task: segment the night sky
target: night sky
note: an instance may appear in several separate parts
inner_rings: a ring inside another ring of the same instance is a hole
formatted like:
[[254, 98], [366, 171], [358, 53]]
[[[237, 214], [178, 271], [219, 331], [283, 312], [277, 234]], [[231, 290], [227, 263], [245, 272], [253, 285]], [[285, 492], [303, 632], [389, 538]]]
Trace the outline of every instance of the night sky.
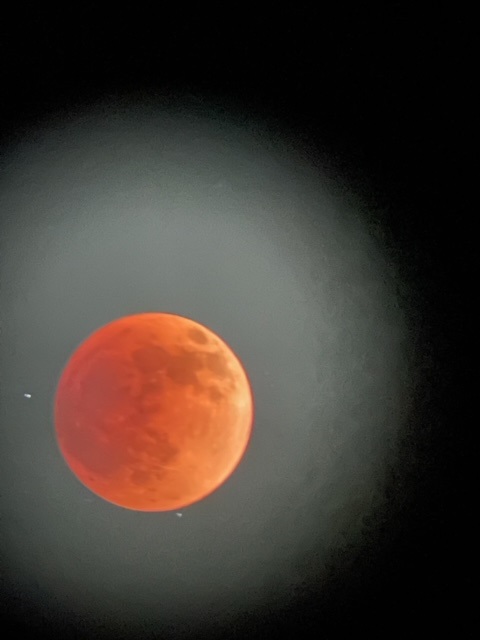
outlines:
[[[469, 610], [465, 603], [471, 584], [466, 576], [466, 461], [470, 388], [467, 276], [473, 249], [464, 183], [466, 64], [465, 17], [440, 8], [422, 13], [410, 3], [312, 8], [300, 2], [287, 9], [249, 10], [241, 5], [155, 15], [130, 9], [102, 18], [93, 9], [67, 15], [28, 14], [3, 25], [0, 41], [1, 124], [0, 135], [0, 613], [9, 638], [275, 638], [281, 635], [332, 638], [367, 632], [374, 638], [436, 633], [439, 628], [468, 638]], [[97, 328], [124, 315], [149, 311], [178, 313], [210, 327], [232, 347], [247, 368], [256, 404], [253, 433], [245, 458], [226, 484], [206, 499], [179, 512], [140, 513], [102, 501], [76, 480], [58, 451], [53, 422], [54, 393], [63, 368], [74, 349]]]

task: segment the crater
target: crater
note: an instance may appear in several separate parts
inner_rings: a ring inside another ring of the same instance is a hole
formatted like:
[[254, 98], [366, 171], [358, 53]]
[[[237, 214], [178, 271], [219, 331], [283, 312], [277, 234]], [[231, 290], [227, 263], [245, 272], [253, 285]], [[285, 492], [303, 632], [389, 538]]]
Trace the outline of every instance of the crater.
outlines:
[[204, 345], [205, 344], [209, 341], [207, 336], [205, 332], [200, 329], [195, 328], [193, 329], [188, 330], [187, 334], [190, 339], [195, 343]]
[[206, 366], [208, 369], [218, 376], [222, 377], [230, 377], [230, 372], [227, 365], [225, 358], [221, 355], [217, 353], [205, 353]]
[[224, 399], [224, 395], [218, 388], [214, 386], [210, 386], [208, 389], [208, 394], [210, 398], [213, 402], [219, 402]]
[[183, 385], [197, 385], [198, 383], [197, 373], [202, 367], [201, 359], [199, 357], [196, 353], [183, 350], [182, 354], [170, 358], [167, 364], [167, 374], [169, 378], [178, 384]]
[[82, 430], [79, 431], [73, 431], [68, 434], [65, 449], [67, 452], [67, 459], [75, 459], [79, 460], [88, 472], [104, 477], [109, 477], [131, 461], [128, 453], [120, 448], [111, 445], [105, 446], [96, 438]]
[[135, 469], [131, 475], [131, 480], [134, 484], [139, 485], [145, 485], [149, 483], [151, 479], [151, 474], [146, 471], [139, 469]]
[[144, 373], [153, 373], [164, 367], [168, 361], [172, 356], [163, 348], [157, 345], [148, 345], [141, 347], [132, 352], [132, 359], [135, 365]]
[[178, 447], [174, 446], [164, 432], [160, 431], [156, 433], [155, 440], [155, 444], [150, 443], [148, 446], [148, 453], [155, 459], [155, 463], [151, 465], [162, 469], [162, 466], [169, 463], [178, 455], [179, 451]]

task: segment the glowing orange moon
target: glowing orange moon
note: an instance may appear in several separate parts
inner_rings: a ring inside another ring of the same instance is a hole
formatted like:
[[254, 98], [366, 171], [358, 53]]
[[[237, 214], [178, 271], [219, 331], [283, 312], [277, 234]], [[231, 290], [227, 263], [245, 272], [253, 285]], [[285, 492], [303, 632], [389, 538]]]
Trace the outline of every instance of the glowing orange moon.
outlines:
[[237, 467], [247, 448], [251, 433], [253, 417], [253, 398], [248, 378], [237, 356], [219, 337], [206, 327], [188, 318], [166, 313], [142, 313], [121, 318], [102, 327], [85, 340], [73, 354], [62, 373], [56, 392], [54, 412], [56, 434], [60, 450], [68, 465], [79, 480], [94, 493], [112, 503], [130, 509], [144, 511], [176, 510], [201, 500], [220, 487]]

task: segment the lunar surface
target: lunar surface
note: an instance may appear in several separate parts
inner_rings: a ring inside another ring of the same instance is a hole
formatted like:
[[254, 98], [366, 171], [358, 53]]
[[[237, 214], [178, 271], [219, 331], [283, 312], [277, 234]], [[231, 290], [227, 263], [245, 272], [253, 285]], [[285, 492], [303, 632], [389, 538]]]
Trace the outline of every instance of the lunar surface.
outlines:
[[147, 313], [121, 318], [97, 330], [75, 351], [61, 375], [55, 401], [55, 426], [60, 449], [71, 470], [86, 487], [109, 502], [134, 510], [147, 511], [177, 510], [204, 498], [221, 486], [236, 468], [244, 454], [250, 438], [253, 416], [253, 400], [248, 378], [238, 358], [222, 340], [207, 328], [189, 319], [170, 314]]

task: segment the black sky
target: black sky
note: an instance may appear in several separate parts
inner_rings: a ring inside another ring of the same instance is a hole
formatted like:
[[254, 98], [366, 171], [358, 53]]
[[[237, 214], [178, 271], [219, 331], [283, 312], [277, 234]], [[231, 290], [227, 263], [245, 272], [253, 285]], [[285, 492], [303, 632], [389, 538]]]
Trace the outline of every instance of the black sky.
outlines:
[[[468, 262], [473, 250], [464, 185], [465, 128], [462, 123], [467, 91], [464, 32], [469, 18], [447, 5], [422, 12], [413, 3], [393, 2], [376, 7], [364, 5], [311, 8], [315, 3], [297, 3], [285, 10], [274, 4], [269, 11], [248, 10], [241, 4], [191, 13], [186, 7], [175, 15], [149, 15], [133, 8], [100, 20], [93, 9], [81, 15], [26, 15], [14, 22], [3, 21], [0, 43], [1, 129], [2, 163], [18, 142], [55, 115], [75, 114], [104, 98], [120, 103], [130, 96], [187, 96], [189, 100], [233, 110], [240, 119], [258, 118], [298, 139], [331, 176], [341, 175], [356, 200], [365, 204], [370, 212], [369, 225], [380, 235], [402, 277], [401, 293], [412, 317], [425, 368], [419, 377], [415, 408], [399, 455], [402, 461], [389, 479], [390, 507], [376, 521], [374, 532], [362, 555], [331, 578], [328, 587], [286, 604], [282, 612], [266, 610], [236, 622], [231, 637], [276, 637], [285, 631], [299, 637], [342, 637], [368, 630], [373, 637], [393, 637], [398, 630], [414, 635], [448, 627], [459, 637], [466, 637], [470, 613], [466, 604], [472, 580], [467, 575], [463, 533], [467, 525], [465, 483], [470, 368], [466, 346], [471, 292], [467, 294]], [[7, 581], [0, 581], [2, 627], [10, 637], [66, 637], [90, 637], [76, 620], [73, 630], [51, 610], [25, 604]], [[17, 224], [9, 211], [0, 211], [0, 230]], [[0, 313], [8, 315], [8, 299], [0, 293]], [[1, 368], [2, 386], [7, 389], [9, 372]], [[0, 513], [0, 534], [9, 526]], [[10, 416], [1, 411], [2, 430]], [[8, 561], [0, 548], [0, 563]]]

